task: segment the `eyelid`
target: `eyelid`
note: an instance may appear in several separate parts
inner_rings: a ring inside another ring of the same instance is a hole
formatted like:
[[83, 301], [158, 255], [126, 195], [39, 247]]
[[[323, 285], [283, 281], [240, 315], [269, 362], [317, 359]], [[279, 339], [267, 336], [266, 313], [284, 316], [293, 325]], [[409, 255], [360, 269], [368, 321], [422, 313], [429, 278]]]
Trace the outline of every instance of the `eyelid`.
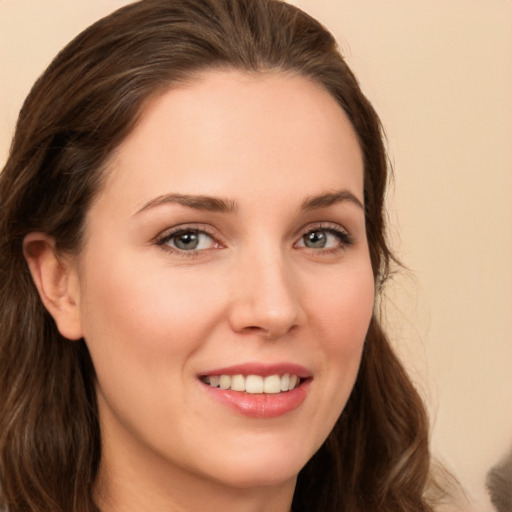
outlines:
[[[206, 224], [183, 224], [168, 228], [159, 233], [153, 240], [154, 244], [160, 247], [164, 250], [181, 256], [188, 257], [199, 256], [199, 254], [215, 249], [225, 248], [225, 245], [215, 229]], [[326, 231], [340, 237], [340, 246], [316, 249], [305, 247], [298, 247], [313, 251], [316, 253], [329, 252], [341, 250], [354, 243], [353, 238], [349, 231], [340, 224], [326, 221], [320, 221], [305, 225], [296, 233], [294, 247], [303, 240], [303, 237], [309, 233], [316, 231]], [[217, 246], [212, 248], [204, 249], [181, 250], [165, 244], [172, 238], [186, 232], [195, 232], [205, 234], [215, 242]]]
[[162, 248], [163, 250], [188, 257], [192, 256], [196, 256], [201, 252], [207, 251], [212, 249], [182, 250], [166, 245], [167, 242], [174, 237], [186, 232], [194, 232], [207, 235], [217, 244], [221, 247], [215, 247], [215, 249], [223, 248], [224, 244], [218, 239], [220, 238], [215, 230], [210, 226], [203, 224], [182, 224], [171, 228], [168, 228], [161, 232], [154, 238], [153, 243]]
[[300, 242], [306, 234], [316, 231], [326, 231], [334, 234], [340, 236], [340, 246], [336, 248], [318, 249], [310, 249], [316, 252], [327, 251], [331, 251], [334, 249], [341, 249], [354, 243], [353, 237], [348, 230], [339, 224], [325, 221], [327, 222], [316, 222], [305, 226], [300, 229], [297, 240], [294, 245]]

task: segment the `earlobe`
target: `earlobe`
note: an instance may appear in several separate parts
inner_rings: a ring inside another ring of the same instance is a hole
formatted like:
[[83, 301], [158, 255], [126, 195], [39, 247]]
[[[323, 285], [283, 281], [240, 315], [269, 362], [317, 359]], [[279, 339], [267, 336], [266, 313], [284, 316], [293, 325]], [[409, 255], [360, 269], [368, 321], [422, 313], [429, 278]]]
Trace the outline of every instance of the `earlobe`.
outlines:
[[28, 234], [24, 239], [23, 245], [24, 255], [30, 269], [31, 274], [44, 306], [55, 320], [59, 332], [68, 339], [74, 340], [82, 338], [82, 328], [80, 319], [78, 278], [75, 264], [73, 260], [59, 255], [55, 247], [55, 239], [43, 233], [34, 232]]

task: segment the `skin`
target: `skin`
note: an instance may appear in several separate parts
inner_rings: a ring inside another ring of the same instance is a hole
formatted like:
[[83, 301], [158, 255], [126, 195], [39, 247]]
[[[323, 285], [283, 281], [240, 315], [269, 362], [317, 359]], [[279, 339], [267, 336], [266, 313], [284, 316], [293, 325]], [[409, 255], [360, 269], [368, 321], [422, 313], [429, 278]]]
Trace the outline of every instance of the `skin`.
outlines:
[[[367, 245], [363, 204], [363, 162], [356, 136], [344, 112], [326, 90], [302, 77], [281, 73], [249, 74], [230, 71], [208, 71], [187, 85], [167, 91], [147, 106], [138, 125], [112, 156], [107, 167], [107, 179], [87, 215], [84, 250], [79, 256], [65, 259], [55, 254], [53, 241], [41, 233], [28, 236], [24, 247], [37, 285], [61, 332], [70, 339], [85, 338], [95, 366], [103, 446], [97, 497], [104, 511], [289, 511], [298, 472], [325, 440], [345, 405], [355, 381], [374, 300], [374, 282]], [[250, 418], [212, 399], [197, 376], [209, 370], [247, 362], [294, 363], [306, 367], [311, 375], [307, 397], [297, 409], [273, 419]], [[209, 211], [161, 199], [165, 194], [198, 195], [226, 201], [228, 211]], [[168, 233], [177, 226], [204, 230], [197, 250], [180, 250]], [[313, 232], [326, 237], [324, 247], [308, 246], [304, 235]], [[304, 206], [313, 196], [326, 196], [322, 204]]]

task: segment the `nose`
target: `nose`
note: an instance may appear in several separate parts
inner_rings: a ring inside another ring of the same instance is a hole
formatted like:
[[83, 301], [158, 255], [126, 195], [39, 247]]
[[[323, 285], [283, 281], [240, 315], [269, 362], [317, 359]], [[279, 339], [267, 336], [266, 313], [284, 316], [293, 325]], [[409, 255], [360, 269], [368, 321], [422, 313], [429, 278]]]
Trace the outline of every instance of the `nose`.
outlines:
[[300, 282], [297, 274], [289, 263], [282, 257], [278, 255], [257, 256], [253, 255], [247, 259], [246, 264], [241, 264], [236, 275], [230, 313], [230, 323], [233, 330], [239, 333], [253, 333], [269, 339], [277, 339], [289, 333], [304, 324], [306, 315], [301, 303]]

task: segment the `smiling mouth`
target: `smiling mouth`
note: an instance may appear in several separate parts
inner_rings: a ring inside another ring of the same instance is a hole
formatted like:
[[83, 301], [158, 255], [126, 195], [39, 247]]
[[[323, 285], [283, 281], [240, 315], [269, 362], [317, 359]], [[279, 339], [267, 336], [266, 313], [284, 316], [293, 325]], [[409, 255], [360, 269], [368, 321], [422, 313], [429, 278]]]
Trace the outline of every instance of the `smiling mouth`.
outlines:
[[250, 394], [278, 394], [287, 392], [296, 389], [304, 380], [293, 374], [286, 373], [282, 375], [276, 374], [263, 377], [259, 375], [244, 375], [240, 374], [234, 375], [213, 375], [203, 376], [199, 379], [204, 383], [214, 388], [243, 392]]

